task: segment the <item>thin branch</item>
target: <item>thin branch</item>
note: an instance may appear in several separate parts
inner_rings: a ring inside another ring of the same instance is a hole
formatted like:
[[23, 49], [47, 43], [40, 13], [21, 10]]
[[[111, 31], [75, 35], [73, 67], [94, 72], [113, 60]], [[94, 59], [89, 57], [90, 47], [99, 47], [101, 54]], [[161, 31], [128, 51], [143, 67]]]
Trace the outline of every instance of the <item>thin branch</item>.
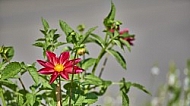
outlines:
[[[72, 94], [72, 88], [73, 84], [74, 74], [72, 74], [71, 82], [70, 91], [69, 106], [71, 106], [71, 102]], [[73, 64], [72, 67], [73, 65], [72, 69], [72, 73], [76, 73], [73, 71], [75, 71], [74, 68], [75, 60]], [[77, 53], [75, 51], [74, 59], [76, 59], [77, 55]]]
[[103, 63], [103, 65], [99, 74], [99, 77], [100, 79], [105, 68], [109, 55], [107, 52], [105, 59]]
[[21, 83], [22, 88], [25, 90], [26, 90], [26, 89], [23, 82], [22, 82], [21, 78], [18, 78], [20, 83]]
[[57, 106], [62, 106], [61, 99], [62, 101], [61, 92], [61, 86], [60, 75], [59, 78], [59, 83], [57, 84], [56, 91], [56, 96], [57, 102]]

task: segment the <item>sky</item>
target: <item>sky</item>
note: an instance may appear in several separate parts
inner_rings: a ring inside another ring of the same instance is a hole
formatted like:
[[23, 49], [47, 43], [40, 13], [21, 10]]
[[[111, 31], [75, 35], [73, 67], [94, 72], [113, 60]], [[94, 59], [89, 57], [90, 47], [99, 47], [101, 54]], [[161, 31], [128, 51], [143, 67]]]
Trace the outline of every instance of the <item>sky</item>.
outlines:
[[[103, 74], [103, 78], [114, 81], [118, 81], [125, 77], [129, 81], [139, 83], [143, 85], [149, 90], [155, 92], [155, 88], [166, 81], [166, 77], [168, 70], [168, 66], [171, 61], [175, 61], [181, 77], [183, 77], [183, 71], [186, 65], [186, 61], [190, 56], [190, 11], [190, 0], [113, 0], [116, 7], [116, 19], [121, 21], [123, 23], [120, 29], [129, 28], [129, 33], [137, 35], [132, 48], [131, 52], [122, 53], [127, 61], [127, 70], [123, 70], [117, 62], [110, 55], [107, 65]], [[19, 61], [24, 61], [29, 64], [34, 62], [38, 59], [43, 58], [41, 49], [37, 48], [32, 45], [36, 39], [43, 36], [39, 30], [43, 28], [41, 22], [42, 17], [46, 19], [49, 23], [51, 28], [57, 28], [58, 32], [64, 35], [59, 26], [59, 20], [65, 20], [71, 27], [75, 28], [79, 24], [85, 24], [87, 28], [98, 26], [96, 33], [101, 34], [104, 27], [102, 23], [104, 18], [106, 17], [110, 10], [110, 0], [59, 0], [49, 1], [45, 0], [37, 1], [33, 0], [29, 1], [23, 0], [0, 0], [0, 45], [14, 46], [15, 50], [15, 56], [12, 60]], [[151, 98], [150, 96], [133, 88], [130, 93], [131, 101], [131, 106], [143, 106], [142, 104]], [[100, 47], [93, 45], [88, 45], [91, 56], [96, 57]], [[115, 99], [119, 93], [114, 91], [119, 89], [115, 86], [113, 86], [108, 90], [106, 95], [111, 96]], [[155, 64], [161, 69], [159, 75], [153, 78], [150, 71]], [[32, 80], [28, 78], [28, 74], [22, 77], [27, 85]], [[155, 86], [153, 90], [152, 86]], [[102, 100], [100, 100], [101, 105]]]

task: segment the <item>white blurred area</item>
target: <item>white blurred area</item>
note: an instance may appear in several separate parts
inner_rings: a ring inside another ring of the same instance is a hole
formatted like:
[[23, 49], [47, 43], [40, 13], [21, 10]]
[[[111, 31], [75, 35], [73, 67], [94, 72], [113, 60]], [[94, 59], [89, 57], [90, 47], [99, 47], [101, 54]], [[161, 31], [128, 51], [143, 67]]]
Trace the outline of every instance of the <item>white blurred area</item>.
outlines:
[[[123, 54], [127, 60], [127, 71], [123, 70], [117, 62], [111, 57], [108, 61], [103, 77], [105, 79], [115, 81], [119, 81], [125, 76], [126, 80], [139, 83], [143, 85], [149, 90], [154, 92], [158, 86], [166, 81], [166, 76], [168, 69], [169, 62], [174, 61], [182, 74], [184, 69], [186, 66], [186, 61], [190, 56], [190, 0], [113, 0], [117, 10], [116, 13], [116, 19], [123, 22], [122, 29], [127, 27], [130, 31], [130, 33], [136, 35], [136, 39], [130, 53], [128, 52], [123, 53]], [[58, 29], [58, 33], [64, 35], [59, 26], [59, 20], [64, 20], [75, 29], [78, 24], [85, 24], [88, 28], [98, 26], [98, 28], [95, 32], [99, 34], [103, 34], [102, 31], [104, 27], [102, 23], [104, 18], [110, 12], [110, 0], [33, 0], [0, 0], [0, 45], [10, 46], [14, 46], [15, 50], [15, 56], [13, 61], [24, 61], [29, 64], [34, 62], [38, 59], [42, 59], [42, 50], [33, 46], [32, 45], [36, 39], [43, 36], [39, 30], [42, 28], [41, 17], [45, 18], [49, 23], [50, 27]], [[143, 106], [152, 97], [134, 88], [132, 88], [130, 92], [130, 98], [131, 102], [130, 106]], [[119, 94], [119, 88], [114, 85], [106, 93], [105, 97], [111, 96], [108, 100], [117, 99]], [[99, 49], [99, 46], [89, 45], [89, 50], [92, 56], [96, 57]], [[159, 73], [154, 77], [152, 77], [151, 68], [156, 64], [159, 68]], [[32, 81], [26, 74], [23, 78], [25, 85], [32, 83]], [[94, 105], [103, 105], [104, 99], [100, 99], [98, 103]], [[64, 40], [63, 37], [60, 39]]]

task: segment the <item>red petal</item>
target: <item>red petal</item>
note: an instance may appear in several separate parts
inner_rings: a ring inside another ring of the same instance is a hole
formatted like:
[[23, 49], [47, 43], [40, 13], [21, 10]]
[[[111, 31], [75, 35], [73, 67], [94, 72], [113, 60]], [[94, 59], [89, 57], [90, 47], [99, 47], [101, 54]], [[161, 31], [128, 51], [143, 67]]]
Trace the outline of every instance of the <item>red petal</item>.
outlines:
[[69, 52], [62, 52], [60, 55], [59, 59], [59, 63], [62, 64], [67, 60], [68, 60], [70, 55]]
[[50, 83], [51, 84], [55, 81], [59, 74], [58, 72], [54, 72], [51, 76]]
[[128, 33], [129, 32], [128, 28], [126, 28], [121, 31], [119, 31], [120, 35], [122, 35], [124, 33]]
[[67, 79], [65, 80], [69, 80], [69, 76], [67, 72], [61, 72], [60, 74], [62, 78]]
[[78, 64], [80, 62], [80, 58], [75, 59], [71, 60], [70, 60], [65, 63], [64, 66], [67, 67], [72, 67], [74, 65]]
[[56, 64], [57, 62], [56, 56], [53, 52], [47, 51], [46, 50], [46, 54], [48, 59], [51, 63]]
[[[82, 69], [77, 66], [72, 66], [74, 67], [69, 67], [65, 68], [65, 70], [63, 71], [70, 73], [70, 74], [74, 74], [83, 72], [83, 69]], [[73, 68], [74, 68], [74, 69], [73, 70]]]
[[38, 63], [45, 67], [53, 68], [55, 66], [49, 62], [46, 62], [41, 60], [37, 60]]
[[79, 58], [71, 60], [74, 64], [74, 65], [78, 64], [81, 60], [82, 59]]
[[50, 74], [54, 73], [54, 70], [51, 68], [43, 68], [38, 71], [40, 74]]
[[76, 66], [75, 69], [75, 73], [80, 73], [84, 71], [84, 70]]

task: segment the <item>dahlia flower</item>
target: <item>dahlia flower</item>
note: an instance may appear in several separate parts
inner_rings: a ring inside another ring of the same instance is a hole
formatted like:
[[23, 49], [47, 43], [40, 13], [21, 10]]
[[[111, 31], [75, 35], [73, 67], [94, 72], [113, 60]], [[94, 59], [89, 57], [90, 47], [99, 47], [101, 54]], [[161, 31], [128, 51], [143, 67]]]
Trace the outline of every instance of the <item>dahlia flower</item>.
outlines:
[[62, 52], [59, 57], [57, 57], [55, 56], [57, 55], [52, 52], [48, 51], [46, 52], [47, 60], [48, 61], [38, 60], [36, 61], [44, 67], [45, 68], [41, 68], [38, 72], [41, 74], [43, 74], [47, 75], [51, 74], [50, 84], [51, 84], [56, 80], [58, 76], [61, 76], [63, 79], [68, 80], [69, 80], [69, 74], [77, 74], [82, 72], [84, 70], [82, 69], [76, 65], [76, 64], [80, 62], [80, 59], [79, 58], [75, 59], [69, 60], [70, 55], [69, 52]]

